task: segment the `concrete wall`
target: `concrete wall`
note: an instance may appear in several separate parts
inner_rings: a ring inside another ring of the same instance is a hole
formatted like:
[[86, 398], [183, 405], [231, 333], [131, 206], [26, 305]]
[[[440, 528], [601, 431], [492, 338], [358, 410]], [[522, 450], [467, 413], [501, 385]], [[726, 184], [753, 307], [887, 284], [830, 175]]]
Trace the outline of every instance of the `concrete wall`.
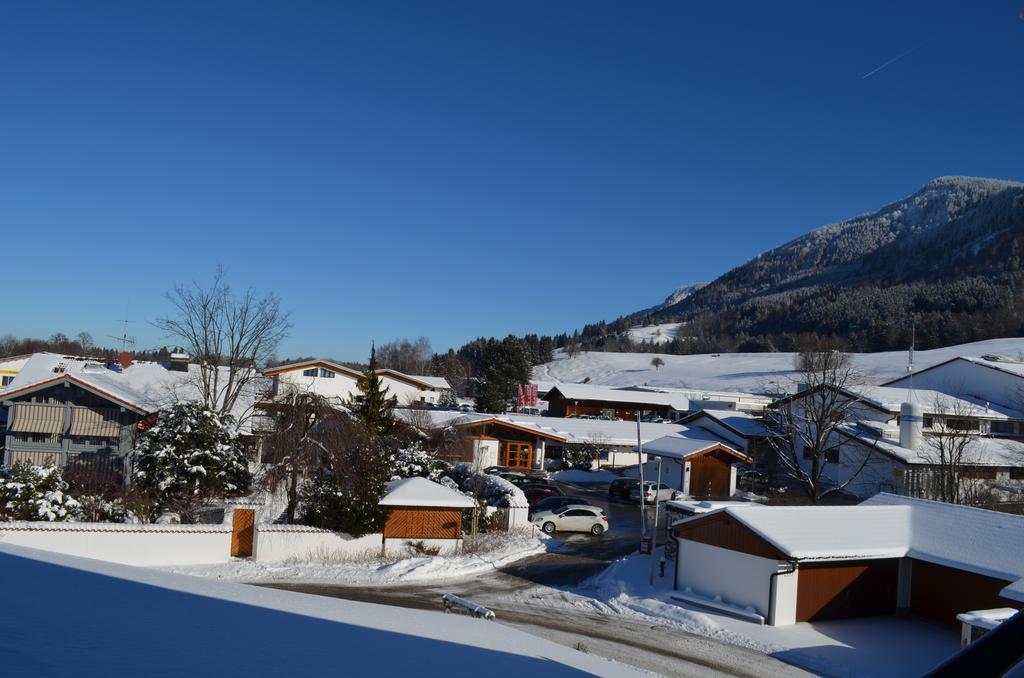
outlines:
[[799, 581], [799, 568], [791, 572], [786, 572], [789, 568], [789, 564], [779, 564], [779, 570], [783, 572], [775, 578], [775, 587], [773, 600], [774, 616], [767, 619], [767, 623], [777, 626], [794, 624], [796, 621], [798, 585]]
[[317, 394], [327, 398], [345, 401], [358, 391], [356, 379], [336, 371], [333, 378], [303, 376], [303, 370], [299, 369], [278, 375], [279, 383], [279, 392], [284, 392], [289, 388], [295, 389], [301, 392], [308, 392]]
[[436, 404], [440, 400], [441, 393], [436, 391], [426, 390], [420, 388], [389, 376], [382, 374], [378, 375], [381, 380], [383, 386], [388, 388], [389, 394], [396, 397], [400, 406], [405, 406], [418, 402], [431, 403]]
[[[751, 555], [680, 538], [676, 562], [677, 572], [677, 588], [710, 599], [720, 598], [722, 603], [739, 608], [751, 607], [764, 617], [768, 618], [771, 575], [779, 571], [778, 561]], [[792, 588], [792, 612], [783, 609], [784, 614], [795, 616], [796, 596], [795, 581], [784, 585], [783, 593], [787, 596]]]
[[208, 564], [229, 561], [231, 534], [230, 526], [214, 525], [136, 525], [130, 524], [12, 522], [0, 524], [0, 542], [125, 564], [143, 566]]
[[[345, 534], [299, 525], [266, 525], [257, 527], [253, 559], [263, 562], [285, 561], [289, 560], [314, 561], [355, 559], [368, 556], [375, 557], [381, 553], [382, 535], [378, 533], [355, 538]], [[401, 556], [409, 553], [409, 543], [422, 542], [429, 547], [441, 548], [440, 555], [450, 555], [459, 552], [462, 540], [416, 539], [387, 539], [386, 544], [386, 556]]]

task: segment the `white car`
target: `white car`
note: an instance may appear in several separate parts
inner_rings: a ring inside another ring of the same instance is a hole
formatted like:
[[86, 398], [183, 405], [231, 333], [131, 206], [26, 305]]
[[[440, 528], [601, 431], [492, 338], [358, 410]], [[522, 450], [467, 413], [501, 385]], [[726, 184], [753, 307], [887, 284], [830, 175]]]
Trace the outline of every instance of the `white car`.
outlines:
[[[670, 487], [663, 483], [659, 485], [651, 480], [644, 482], [644, 499], [645, 503], [654, 503], [656, 500], [655, 488], [657, 485], [657, 501], [662, 502], [672, 499], [674, 492]], [[640, 501], [640, 487], [638, 485], [630, 489], [629, 496], [631, 500]]]
[[532, 517], [532, 522], [540, 527], [546, 534], [551, 534], [557, 531], [578, 532], [589, 532], [595, 535], [600, 535], [608, 530], [608, 517], [601, 508], [589, 505], [574, 504], [547, 511], [539, 512]]

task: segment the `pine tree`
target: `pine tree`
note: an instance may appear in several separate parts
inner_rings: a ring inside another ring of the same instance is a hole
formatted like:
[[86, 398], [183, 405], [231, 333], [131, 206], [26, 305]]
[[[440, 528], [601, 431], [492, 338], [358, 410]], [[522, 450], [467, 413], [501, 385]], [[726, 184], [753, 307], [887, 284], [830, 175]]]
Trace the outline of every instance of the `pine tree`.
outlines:
[[479, 412], [500, 413], [505, 412], [515, 397], [519, 385], [529, 383], [530, 377], [530, 365], [528, 353], [522, 341], [512, 335], [499, 342], [492, 339], [488, 341], [483, 351], [481, 371], [479, 377], [479, 393], [477, 397], [477, 408]]
[[80, 504], [67, 494], [69, 484], [63, 480], [61, 469], [53, 465], [39, 466], [24, 461], [7, 468], [0, 468], [0, 521], [17, 520], [54, 522], [74, 519], [80, 512]]
[[373, 434], [383, 436], [389, 435], [395, 429], [395, 421], [394, 410], [397, 404], [397, 397], [389, 395], [389, 388], [383, 387], [380, 379], [376, 373], [377, 368], [376, 351], [372, 345], [368, 368], [358, 382], [359, 395], [355, 395], [350, 401], [349, 406], [353, 413], [365, 426]]
[[133, 453], [136, 469], [134, 478], [141, 490], [151, 493], [156, 508], [172, 510], [179, 513], [183, 522], [194, 522], [200, 509], [211, 500], [240, 496], [248, 492], [252, 479], [245, 453], [238, 438], [232, 417], [212, 411], [199, 402], [183, 402], [161, 411], [157, 424], [142, 434]]

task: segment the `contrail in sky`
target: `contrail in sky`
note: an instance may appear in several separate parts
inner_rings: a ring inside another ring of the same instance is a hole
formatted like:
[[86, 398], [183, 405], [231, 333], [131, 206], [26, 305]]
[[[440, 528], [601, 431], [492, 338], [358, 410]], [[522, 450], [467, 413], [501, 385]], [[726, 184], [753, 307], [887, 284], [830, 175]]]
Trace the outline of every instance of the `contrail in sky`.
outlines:
[[866, 79], [901, 59], [916, 51], [920, 45], [918, 45], [900, 54], [886, 62], [862, 76], [862, 79]]

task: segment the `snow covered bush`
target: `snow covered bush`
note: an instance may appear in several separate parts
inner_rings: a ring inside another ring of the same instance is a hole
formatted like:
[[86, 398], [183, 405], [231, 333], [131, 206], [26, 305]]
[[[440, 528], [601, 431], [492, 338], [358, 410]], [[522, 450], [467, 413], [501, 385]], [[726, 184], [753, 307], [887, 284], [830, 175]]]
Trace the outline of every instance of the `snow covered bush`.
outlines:
[[562, 461], [565, 468], [584, 470], [590, 471], [594, 466], [597, 450], [593, 445], [587, 444], [574, 444], [564, 446], [562, 453]]
[[252, 479], [245, 453], [235, 430], [233, 419], [228, 415], [221, 415], [196, 402], [177, 403], [161, 411], [156, 425], [142, 434], [133, 452], [135, 467], [134, 480], [136, 485], [152, 497], [153, 511], [166, 510], [177, 512], [185, 523], [194, 522], [200, 510], [211, 501], [248, 494]]
[[519, 488], [506, 480], [497, 476], [487, 475], [474, 470], [470, 464], [460, 462], [454, 465], [448, 475], [463, 493], [476, 497], [480, 501], [490, 506], [523, 506], [527, 505], [525, 496]]
[[417, 442], [411, 445], [394, 451], [390, 455], [391, 471], [391, 480], [396, 480], [413, 477], [423, 477], [436, 482], [446, 475], [450, 468], [449, 464], [434, 457], [423, 449]]
[[63, 480], [61, 469], [53, 465], [43, 466], [34, 465], [28, 462], [19, 462], [11, 467], [0, 469], [0, 520], [7, 521], [17, 520], [38, 521], [62, 521], [75, 519], [80, 509], [79, 503], [67, 494], [68, 484]]
[[378, 504], [383, 492], [368, 494], [344, 490], [333, 475], [321, 475], [303, 486], [301, 491], [302, 507], [302, 522], [308, 525], [345, 533], [357, 537], [381, 531], [387, 519], [387, 511]]
[[86, 495], [77, 497], [81, 508], [77, 518], [84, 522], [111, 522], [118, 523], [129, 522], [129, 514], [123, 498], [109, 498], [99, 495]]

